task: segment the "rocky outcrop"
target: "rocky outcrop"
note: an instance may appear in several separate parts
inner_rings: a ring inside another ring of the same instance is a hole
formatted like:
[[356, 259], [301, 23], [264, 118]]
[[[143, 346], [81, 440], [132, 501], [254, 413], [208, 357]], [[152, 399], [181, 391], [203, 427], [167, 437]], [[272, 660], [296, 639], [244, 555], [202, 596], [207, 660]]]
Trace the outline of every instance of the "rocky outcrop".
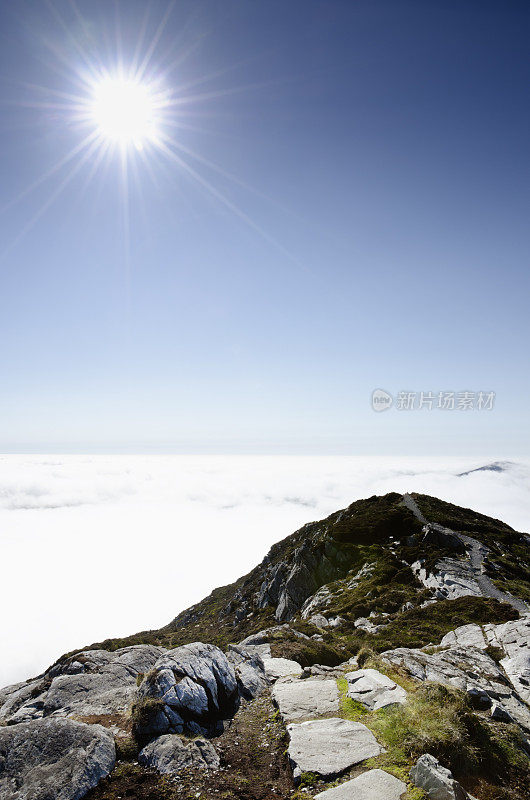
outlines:
[[410, 771], [411, 780], [424, 791], [430, 800], [469, 800], [469, 796], [462, 787], [453, 777], [451, 771], [443, 767], [436, 758], [429, 754], [424, 754], [418, 760], [416, 764]]
[[222, 732], [222, 720], [232, 717], [237, 710], [240, 697], [235, 670], [223, 652], [215, 646], [196, 642], [169, 651], [158, 659], [153, 669], [144, 679], [139, 688], [139, 699], [136, 711], [135, 733], [140, 740], [147, 740], [166, 733], [187, 733], [212, 736]]
[[0, 728], [0, 798], [7, 800], [79, 800], [104, 777], [110, 773], [115, 763], [115, 746], [112, 734], [101, 726], [84, 724], [64, 719], [39, 719], [29, 722]]
[[219, 757], [215, 748], [211, 742], [205, 739], [197, 738], [190, 741], [177, 735], [163, 735], [145, 746], [140, 752], [138, 758], [139, 763], [152, 768], [165, 775], [178, 775], [184, 769], [205, 769], [214, 771], [218, 769], [220, 765]]
[[330, 779], [341, 774], [347, 769], [369, 758], [379, 755], [383, 750], [369, 729], [363, 724], [334, 717], [327, 719], [312, 720], [300, 723], [292, 723], [287, 726], [290, 739], [288, 754], [292, 765], [295, 778], [299, 778], [303, 772], [315, 773], [325, 779]]
[[128, 710], [136, 695], [138, 676], [149, 671], [165, 650], [151, 645], [138, 645], [111, 652], [100, 650], [82, 651], [50, 668], [39, 678], [5, 689], [0, 696], [0, 721], [12, 724], [50, 716], [70, 716], [114, 715]]
[[[341, 580], [339, 586], [334, 586], [334, 591], [327, 585], [322, 586], [312, 595], [305, 601], [301, 609], [301, 616], [305, 619], [310, 619], [313, 614], [321, 618], [338, 590], [345, 590], [350, 591], [356, 588], [361, 582], [372, 574], [375, 567], [374, 563], [367, 562], [358, 570], [353, 575], [349, 575]], [[339, 616], [328, 620], [328, 625], [332, 627], [338, 627], [344, 621]]]
[[249, 651], [240, 646], [234, 645], [230, 645], [227, 652], [227, 656], [228, 660], [232, 665], [235, 671], [239, 692], [241, 696], [248, 700], [252, 699], [261, 693], [269, 685], [269, 680], [266, 674], [264, 662], [259, 653]]
[[470, 699], [480, 707], [487, 708], [495, 703], [502, 708], [526, 731], [530, 731], [530, 709], [510, 684], [507, 676], [503, 669], [484, 651], [471, 646], [464, 647], [456, 646], [433, 653], [427, 653], [422, 650], [400, 648], [382, 653], [381, 658], [388, 663], [404, 669], [414, 678], [419, 681], [429, 681], [455, 687], [468, 693]]
[[441, 600], [445, 599], [452, 600], [465, 596], [473, 596], [478, 597], [483, 596], [475, 572], [469, 562], [456, 559], [445, 558], [436, 562], [434, 570], [427, 571], [422, 560], [418, 560], [411, 565], [411, 569], [424, 586], [434, 591], [435, 598]]
[[310, 537], [301, 542], [289, 562], [283, 561], [267, 567], [257, 596], [256, 603], [258, 608], [275, 607], [275, 616], [278, 621], [290, 620], [299, 612], [306, 600], [318, 590], [322, 585], [343, 575], [348, 559], [347, 555], [331, 540], [322, 545], [318, 544]]
[[405, 690], [388, 677], [375, 669], [363, 669], [347, 673], [345, 677], [348, 683], [348, 696], [371, 710], [377, 710], [395, 704], [403, 704], [406, 700], [407, 695]]
[[401, 800], [407, 788], [406, 784], [394, 776], [380, 769], [373, 769], [365, 772], [353, 779], [342, 783], [337, 786], [315, 795], [315, 800]]

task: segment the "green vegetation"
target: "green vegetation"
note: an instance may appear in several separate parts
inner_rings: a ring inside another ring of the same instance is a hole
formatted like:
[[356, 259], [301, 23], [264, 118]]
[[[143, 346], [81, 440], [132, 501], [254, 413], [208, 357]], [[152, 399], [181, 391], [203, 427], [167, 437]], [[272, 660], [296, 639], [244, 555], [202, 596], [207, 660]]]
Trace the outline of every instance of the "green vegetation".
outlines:
[[485, 653], [497, 663], [499, 663], [505, 656], [505, 651], [501, 648], [490, 645], [485, 649]]
[[[355, 618], [366, 616], [372, 612], [396, 613], [407, 601], [418, 602], [418, 595], [422, 588], [411, 569], [384, 547], [380, 545], [356, 547], [355, 562], [348, 578], [329, 584], [332, 597], [326, 608], [328, 615]], [[350, 588], [352, 577], [365, 564], [371, 564], [368, 574]], [[426, 597], [429, 592], [422, 592]]]
[[367, 634], [364, 641], [374, 650], [378, 652], [399, 647], [419, 648], [430, 643], [438, 643], [445, 634], [459, 626], [471, 624], [499, 623], [518, 618], [518, 613], [510, 606], [490, 598], [465, 597], [443, 601], [421, 608], [415, 608], [402, 613], [387, 626], [373, 635]]
[[366, 724], [385, 748], [385, 753], [364, 763], [363, 767], [385, 769], [408, 783], [407, 800], [421, 800], [424, 796], [418, 788], [411, 785], [407, 773], [420, 755], [427, 752], [438, 758], [443, 765], [448, 767], [470, 792], [480, 784], [481, 796], [493, 800], [524, 800], [530, 779], [530, 762], [521, 736], [515, 726], [492, 723], [487, 716], [474, 712], [464, 692], [437, 684], [419, 684], [386, 665], [376, 656], [367, 651], [365, 665], [379, 669], [405, 688], [408, 694], [407, 703], [371, 712], [347, 696], [348, 685], [345, 678], [337, 680], [341, 701], [341, 717]]
[[297, 661], [303, 667], [319, 664], [330, 666], [335, 666], [347, 660], [353, 653], [348, 649], [347, 644], [335, 646], [315, 640], [301, 639], [287, 633], [279, 637], [271, 638], [271, 656], [280, 657]]
[[138, 745], [135, 739], [132, 735], [125, 736], [115, 736], [116, 752], [116, 757], [117, 761], [133, 761], [137, 758], [139, 750]]
[[369, 713], [365, 706], [359, 702], [347, 696], [348, 688], [348, 683], [346, 678], [340, 678], [336, 680], [340, 696], [340, 711], [343, 718], [354, 722], [363, 721], [363, 717]]
[[148, 697], [140, 697], [133, 705], [131, 709], [132, 732], [134, 738], [139, 745], [146, 744], [142, 732], [151, 725], [154, 719], [162, 709], [164, 704], [160, 699]]

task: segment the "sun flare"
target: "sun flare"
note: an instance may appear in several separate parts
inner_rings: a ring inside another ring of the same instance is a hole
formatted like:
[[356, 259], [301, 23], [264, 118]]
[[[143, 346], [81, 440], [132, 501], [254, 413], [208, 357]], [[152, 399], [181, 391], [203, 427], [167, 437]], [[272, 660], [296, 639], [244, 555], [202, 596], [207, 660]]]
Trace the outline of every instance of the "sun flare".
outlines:
[[140, 150], [146, 142], [154, 140], [157, 131], [155, 98], [146, 84], [131, 78], [107, 77], [95, 84], [93, 92], [91, 115], [99, 134], [105, 140], [125, 146], [133, 144]]

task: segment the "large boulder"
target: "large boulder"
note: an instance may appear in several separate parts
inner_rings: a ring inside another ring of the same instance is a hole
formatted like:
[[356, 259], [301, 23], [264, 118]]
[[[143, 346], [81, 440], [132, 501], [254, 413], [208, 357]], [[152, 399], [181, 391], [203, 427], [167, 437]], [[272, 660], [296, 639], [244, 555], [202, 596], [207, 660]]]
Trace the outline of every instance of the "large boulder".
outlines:
[[335, 717], [327, 719], [306, 721], [301, 723], [291, 723], [286, 727], [290, 738], [288, 753], [295, 779], [299, 779], [303, 772], [312, 772], [328, 780], [339, 775], [354, 765], [372, 757], [378, 756], [383, 750], [370, 730], [363, 724]]
[[238, 708], [240, 696], [234, 667], [220, 649], [212, 645], [195, 642], [177, 648], [166, 653], [158, 659], [153, 669], [146, 675], [139, 688], [139, 699], [134, 710], [135, 734], [140, 741], [146, 741], [166, 733], [187, 733], [212, 736], [223, 732], [222, 721], [232, 717]]
[[374, 769], [363, 773], [355, 778], [338, 785], [316, 795], [314, 800], [400, 800], [407, 788], [405, 783], [392, 775], [380, 769]]
[[346, 674], [345, 677], [348, 683], [348, 696], [361, 703], [370, 710], [377, 710], [395, 704], [403, 704], [406, 700], [407, 695], [405, 690], [388, 677], [375, 669], [361, 669]]
[[40, 719], [7, 727], [0, 728], [0, 797], [5, 800], [79, 800], [104, 777], [108, 775], [114, 767], [116, 755], [113, 735], [100, 725], [88, 725], [70, 720], [53, 718], [55, 719]]
[[308, 679], [310, 680], [287, 682], [276, 682], [272, 694], [273, 699], [277, 706], [285, 722], [339, 713], [339, 693], [335, 680], [322, 680]]
[[416, 764], [410, 771], [411, 780], [419, 787], [423, 790], [430, 800], [469, 800], [469, 796], [462, 787], [454, 778], [450, 770], [442, 766], [436, 758], [429, 754], [424, 754], [418, 760]]
[[219, 757], [213, 745], [207, 740], [199, 738], [188, 740], [176, 735], [167, 734], [160, 737], [151, 742], [140, 751], [138, 758], [139, 763], [145, 766], [151, 767], [163, 774], [172, 775], [177, 775], [184, 769], [200, 769], [217, 770], [220, 765]]

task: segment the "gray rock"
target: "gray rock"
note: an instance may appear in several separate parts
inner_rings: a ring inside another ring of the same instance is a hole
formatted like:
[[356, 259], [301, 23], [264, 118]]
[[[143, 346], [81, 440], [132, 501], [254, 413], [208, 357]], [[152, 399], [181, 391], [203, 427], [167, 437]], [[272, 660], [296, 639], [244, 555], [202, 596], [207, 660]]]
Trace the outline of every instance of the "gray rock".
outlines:
[[139, 717], [135, 729], [140, 740], [167, 733], [206, 733], [213, 735], [219, 732], [220, 720], [232, 717], [238, 708], [240, 696], [235, 670], [224, 653], [215, 646], [197, 642], [178, 647], [161, 656], [139, 687], [139, 702], [147, 712]]
[[322, 614], [313, 614], [309, 619], [309, 623], [317, 627], [321, 628], [325, 628], [329, 627], [329, 622], [327, 618]]
[[283, 634], [306, 640], [310, 637], [291, 627], [286, 622], [285, 624], [274, 626], [247, 637], [238, 643], [238, 646], [243, 648], [249, 652], [254, 654], [258, 654], [262, 659], [271, 658], [271, 640], [273, 640], [279, 635]]
[[273, 681], [283, 677], [293, 676], [297, 677], [301, 675], [302, 671], [301, 665], [297, 662], [293, 660], [281, 658], [264, 658], [263, 661], [265, 668], [266, 674], [269, 680]]
[[31, 722], [0, 728], [0, 797], [5, 800], [78, 800], [110, 773], [115, 763], [115, 748], [113, 736], [109, 731], [98, 725], [88, 725], [65, 719], [39, 719]]
[[259, 653], [254, 652], [250, 652], [242, 647], [236, 645], [232, 645], [228, 647], [227, 658], [234, 668], [240, 694], [246, 699], [252, 699], [260, 694], [269, 685], [269, 681], [266, 675], [264, 663]]
[[379, 755], [383, 750], [369, 729], [361, 723], [353, 722], [338, 718], [331, 718], [322, 720], [313, 720], [300, 723], [291, 723], [287, 727], [290, 739], [288, 753], [295, 779], [299, 778], [303, 772], [313, 772], [327, 779], [339, 775], [350, 767], [367, 759]]
[[337, 617], [330, 618], [328, 622], [330, 628], [337, 628], [344, 624], [346, 620], [343, 617], [339, 616], [335, 616]]
[[417, 578], [422, 582], [425, 587], [436, 591], [436, 599], [455, 599], [465, 596], [483, 596], [476, 573], [470, 562], [447, 558], [436, 562], [433, 572], [427, 572], [420, 560], [415, 562], [410, 566]]
[[442, 638], [440, 645], [444, 647], [455, 646], [467, 647], [470, 646], [484, 651], [488, 645], [486, 638], [480, 626], [475, 624], [469, 624], [458, 628], [453, 631], [451, 631]]
[[470, 646], [465, 648], [457, 646], [431, 654], [418, 650], [403, 648], [384, 652], [380, 655], [386, 662], [403, 668], [414, 678], [422, 682], [429, 681], [455, 687], [469, 693], [473, 690], [479, 693], [484, 692], [494, 701], [501, 699], [504, 708], [524, 731], [530, 731], [530, 710], [516, 691], [509, 685], [506, 675], [496, 662], [483, 651]]
[[348, 683], [348, 696], [361, 703], [370, 710], [377, 710], [397, 703], [402, 704], [406, 701], [406, 691], [392, 680], [377, 670], [373, 669], [361, 669], [344, 675]]
[[77, 653], [72, 657], [55, 665], [39, 678], [21, 685], [14, 691], [4, 690], [0, 696], [0, 719], [11, 724], [50, 715], [63, 716], [74, 714], [80, 716], [111, 715], [127, 711], [137, 694], [137, 676], [150, 670], [165, 649], [148, 645], [137, 645], [112, 652], [101, 650], [90, 650]]
[[441, 765], [436, 758], [429, 754], [424, 754], [418, 760], [416, 764], [410, 771], [411, 780], [419, 787], [423, 789], [427, 795], [432, 800], [468, 800], [469, 796], [457, 781], [453, 778], [452, 773]]
[[525, 614], [519, 619], [497, 625], [489, 624], [482, 627], [478, 625], [470, 625], [462, 626], [446, 634], [441, 641], [441, 646], [452, 647], [457, 646], [474, 648], [484, 650], [490, 645], [504, 650], [506, 657], [501, 661], [501, 665], [514, 689], [523, 701], [530, 704], [530, 614]]
[[140, 752], [138, 758], [139, 763], [145, 766], [151, 767], [163, 774], [172, 775], [178, 775], [184, 768], [216, 770], [220, 767], [219, 757], [215, 748], [212, 743], [204, 739], [199, 738], [192, 740], [188, 740], [176, 735], [162, 735], [144, 747]]
[[317, 680], [309, 679], [304, 681], [282, 682], [276, 682], [272, 694], [273, 700], [277, 705], [284, 721], [289, 722], [296, 720], [322, 716], [339, 712], [339, 693], [335, 680]]
[[530, 646], [527, 646], [518, 653], [514, 654], [511, 658], [502, 659], [501, 663], [511, 683], [525, 702], [530, 704]]
[[491, 716], [494, 720], [507, 723], [514, 723], [515, 721], [509, 713], [501, 704], [497, 703], [493, 703], [491, 707]]
[[367, 618], [363, 617], [358, 617], [354, 622], [355, 627], [368, 633], [375, 633], [383, 626], [375, 625], [372, 621]]
[[363, 773], [355, 778], [316, 795], [314, 800], [400, 800], [407, 788], [406, 784], [390, 774], [380, 769], [374, 769]]

